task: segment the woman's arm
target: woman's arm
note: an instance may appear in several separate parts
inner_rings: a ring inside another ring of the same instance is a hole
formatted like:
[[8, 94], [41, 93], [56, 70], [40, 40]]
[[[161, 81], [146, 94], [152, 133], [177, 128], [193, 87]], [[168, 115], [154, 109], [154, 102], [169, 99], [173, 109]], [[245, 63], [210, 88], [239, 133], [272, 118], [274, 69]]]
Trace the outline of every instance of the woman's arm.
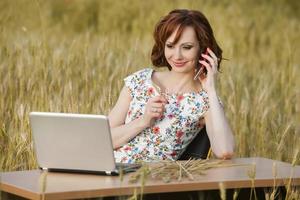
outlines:
[[216, 92], [212, 91], [210, 91], [209, 93], [208, 91], [209, 101], [210, 106], [205, 116], [205, 120], [207, 133], [211, 143], [211, 148], [214, 153], [218, 158], [229, 159], [233, 156], [234, 148], [235, 144], [234, 143], [234, 139], [232, 131], [225, 115], [222, 105], [221, 105], [217, 96]]
[[146, 128], [146, 126], [144, 122], [141, 118], [136, 119], [129, 123], [125, 124], [124, 125], [125, 121], [131, 99], [130, 93], [128, 88], [124, 86], [121, 91], [118, 99], [114, 107], [111, 111], [108, 116], [111, 129], [112, 140], [113, 144], [113, 148], [115, 149], [121, 146], [127, 142], [134, 137], [144, 129]]
[[149, 101], [147, 102], [144, 114], [138, 118], [126, 124], [125, 123], [126, 116], [128, 111], [131, 100], [130, 92], [128, 88], [124, 86], [120, 93], [119, 97], [116, 104], [109, 114], [108, 118], [110, 123], [113, 146], [114, 150], [115, 149], [121, 146], [129, 141], [146, 128], [150, 126], [156, 118], [160, 117], [164, 111], [164, 107], [167, 102], [165, 98], [161, 96], [157, 96], [149, 99]]
[[232, 131], [228, 122], [225, 115], [223, 108], [219, 102], [215, 87], [215, 80], [218, 72], [217, 67], [218, 63], [218, 59], [214, 53], [208, 48], [207, 49], [209, 55], [202, 54], [202, 57], [206, 60], [202, 60], [198, 61], [207, 69], [207, 77], [200, 77], [199, 79], [203, 88], [207, 91], [209, 102], [209, 108], [205, 116], [205, 120], [207, 132], [209, 138], [211, 143], [212, 150], [217, 157], [221, 158], [230, 159], [233, 155], [235, 143], [234, 145], [234, 139]]

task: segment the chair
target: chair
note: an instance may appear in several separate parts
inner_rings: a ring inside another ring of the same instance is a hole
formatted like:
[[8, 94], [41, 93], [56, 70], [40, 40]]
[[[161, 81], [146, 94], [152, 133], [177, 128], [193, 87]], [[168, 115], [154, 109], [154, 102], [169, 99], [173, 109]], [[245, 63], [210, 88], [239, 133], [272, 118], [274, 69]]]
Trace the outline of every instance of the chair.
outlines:
[[[191, 158], [194, 159], [207, 159], [210, 155], [210, 142], [206, 132], [206, 128], [205, 127], [201, 129], [201, 130], [193, 140], [188, 146], [182, 155], [180, 156], [178, 160], [187, 160]], [[190, 200], [190, 199], [194, 200], [199, 199], [199, 195], [197, 191], [188, 191], [184, 192], [163, 193], [153, 194], [146, 194], [143, 199], [148, 200], [156, 199], [165, 200], [171, 200], [175, 199]], [[218, 194], [218, 191], [216, 191], [215, 194]]]
[[179, 158], [178, 160], [187, 160], [191, 158], [194, 159], [206, 159], [210, 157], [211, 152], [210, 143], [206, 130], [205, 126], [204, 128], [201, 129], [201, 130], [193, 140], [187, 147], [185, 151], [183, 153]]

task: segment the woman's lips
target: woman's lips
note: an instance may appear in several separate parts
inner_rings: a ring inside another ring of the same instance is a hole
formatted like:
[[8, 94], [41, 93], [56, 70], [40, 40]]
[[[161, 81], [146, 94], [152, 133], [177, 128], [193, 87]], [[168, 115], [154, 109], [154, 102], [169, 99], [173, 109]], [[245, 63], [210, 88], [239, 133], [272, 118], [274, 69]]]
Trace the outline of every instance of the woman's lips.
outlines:
[[176, 67], [180, 67], [184, 66], [187, 62], [177, 62], [173, 61], [173, 63]]

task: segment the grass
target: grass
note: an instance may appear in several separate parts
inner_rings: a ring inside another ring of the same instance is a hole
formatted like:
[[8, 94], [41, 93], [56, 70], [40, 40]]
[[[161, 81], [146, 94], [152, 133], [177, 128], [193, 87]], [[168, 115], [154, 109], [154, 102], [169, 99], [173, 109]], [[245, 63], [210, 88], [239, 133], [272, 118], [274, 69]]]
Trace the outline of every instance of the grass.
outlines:
[[300, 17], [296, 14], [300, 7], [299, 1], [275, 0], [271, 3], [266, 1], [247, 1], [239, 0], [234, 3], [230, 1], [170, 1], [142, 1], [127, 0], [115, 2], [107, 0], [98, 1], [60, 0], [47, 1], [31, 0], [2, 0], [0, 4], [0, 170], [6, 171], [32, 169], [37, 167], [33, 151], [28, 115], [29, 111], [41, 111], [107, 114], [116, 101], [120, 90], [123, 85], [123, 78], [136, 70], [151, 66], [150, 55], [153, 42], [152, 36], [153, 28], [158, 19], [173, 8], [191, 8], [203, 11], [211, 23], [216, 37], [224, 52], [224, 57], [230, 60], [223, 62], [218, 87], [220, 97], [224, 103], [227, 115], [234, 131], [237, 144], [235, 153], [237, 157], [259, 156], [300, 164], [300, 127], [299, 78], [300, 72], [299, 43], [300, 45], [299, 25]]

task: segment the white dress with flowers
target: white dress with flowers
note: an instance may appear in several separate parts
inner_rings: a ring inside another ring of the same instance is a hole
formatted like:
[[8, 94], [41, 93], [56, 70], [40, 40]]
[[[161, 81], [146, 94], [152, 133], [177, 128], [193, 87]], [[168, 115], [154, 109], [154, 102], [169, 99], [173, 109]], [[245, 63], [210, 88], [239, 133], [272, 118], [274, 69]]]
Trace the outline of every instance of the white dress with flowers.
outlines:
[[[145, 129], [126, 144], [120, 147], [114, 151], [116, 162], [129, 163], [133, 163], [137, 161], [142, 161], [175, 160], [180, 156], [188, 145], [203, 127], [200, 120], [208, 109], [209, 106], [207, 93], [203, 90], [199, 92], [195, 92], [185, 93], [181, 95], [167, 95], [168, 104], [166, 104], [162, 118], [156, 120], [153, 126]], [[151, 79], [153, 71], [151, 68], [147, 68], [134, 73], [124, 79], [126, 85], [130, 91], [130, 94], [132, 98], [126, 118], [125, 123], [128, 123], [140, 117], [144, 113], [146, 104], [149, 98], [159, 95], [158, 91], [154, 87]]]

